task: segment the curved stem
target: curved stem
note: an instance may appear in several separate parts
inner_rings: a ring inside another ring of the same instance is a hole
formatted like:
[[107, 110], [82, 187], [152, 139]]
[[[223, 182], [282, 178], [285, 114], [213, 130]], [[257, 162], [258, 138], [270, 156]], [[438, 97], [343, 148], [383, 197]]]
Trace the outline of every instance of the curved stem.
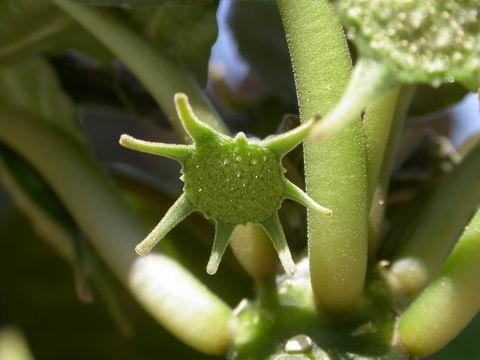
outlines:
[[439, 274], [435, 279], [425, 290], [410, 306], [402, 316], [400, 320], [399, 332], [401, 341], [411, 354], [427, 356], [439, 350], [459, 334], [462, 329], [474, 318], [480, 309], [480, 256], [480, 211], [478, 211], [467, 227]]
[[421, 207], [417, 213], [416, 219], [402, 228], [402, 233], [396, 238], [399, 245], [393, 255], [393, 260], [391, 272], [405, 292], [414, 293], [422, 288], [426, 283], [438, 270], [456, 241], [461, 230], [466, 224], [480, 201], [480, 188], [477, 183], [480, 176], [480, 144], [468, 153], [464, 160], [432, 190], [421, 203]]
[[187, 94], [194, 109], [202, 121], [221, 131], [225, 131], [225, 126], [194, 80], [183, 71], [172, 61], [136, 32], [110, 10], [103, 8], [85, 5], [69, 0], [50, 0], [70, 15], [83, 26], [125, 63], [128, 68], [136, 75], [141, 82], [150, 92], [167, 116], [177, 132], [184, 138], [185, 132], [177, 116], [173, 100], [175, 94], [181, 92]]
[[[368, 211], [367, 202], [366, 155], [364, 137], [358, 111], [355, 115], [357, 120], [349, 123], [347, 127], [336, 135], [320, 142], [309, 139], [304, 142], [306, 181], [308, 193], [315, 201], [332, 210], [334, 215], [327, 219], [316, 212], [308, 212], [309, 255], [312, 284], [317, 304], [322, 309], [335, 312], [349, 311], [361, 295], [366, 274], [368, 237], [367, 232]], [[343, 31], [335, 15], [331, 2], [326, 0], [309, 0], [301, 1], [277, 0], [286, 33], [297, 86], [297, 92], [301, 117], [304, 121], [316, 115], [324, 115], [338, 102], [348, 82], [351, 72], [351, 62]]]
[[133, 251], [135, 243], [145, 236], [144, 227], [120, 197], [117, 190], [79, 143], [67, 137], [60, 131], [40, 120], [24, 113], [2, 109], [0, 113], [0, 140], [24, 157], [45, 179], [57, 194], [74, 219], [112, 270], [150, 314], [180, 339], [191, 346], [203, 352], [214, 354], [224, 354], [229, 340], [228, 326], [231, 316], [231, 309], [176, 262], [163, 255], [156, 254], [138, 258]]
[[384, 215], [387, 195], [394, 157], [400, 135], [401, 134], [408, 109], [415, 90], [414, 86], [406, 87], [395, 87], [378, 101], [367, 108], [363, 122], [366, 137], [367, 147], [367, 168], [368, 174], [370, 211], [369, 240], [369, 253], [371, 258], [375, 257], [379, 244], [379, 234]]
[[365, 132], [367, 147], [367, 165], [369, 196], [370, 202], [373, 198], [373, 195], [377, 187], [382, 166], [389, 138], [392, 130], [395, 111], [400, 92], [400, 87], [395, 87], [367, 108], [363, 121]]
[[338, 103], [315, 127], [312, 131], [312, 137], [318, 140], [328, 138], [347, 126], [350, 123], [357, 119], [370, 103], [379, 99], [383, 94], [394, 86], [392, 82], [392, 77], [384, 66], [371, 59], [365, 58], [360, 58], [357, 62], [350, 81], [342, 97]]

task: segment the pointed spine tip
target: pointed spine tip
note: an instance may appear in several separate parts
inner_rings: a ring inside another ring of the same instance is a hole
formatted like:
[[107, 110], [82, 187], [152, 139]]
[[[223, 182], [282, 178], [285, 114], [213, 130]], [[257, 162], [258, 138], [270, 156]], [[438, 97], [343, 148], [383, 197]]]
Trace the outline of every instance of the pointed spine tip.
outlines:
[[286, 274], [290, 277], [293, 277], [295, 274], [297, 270], [296, 265], [294, 264], [289, 264], [285, 269]]
[[215, 275], [218, 269], [219, 264], [219, 260], [210, 259], [206, 267], [206, 272], [210, 275]]
[[235, 137], [234, 139], [236, 142], [247, 143], [248, 141], [248, 140], [244, 132], [238, 132]]
[[119, 144], [125, 147], [127, 146], [128, 141], [132, 139], [132, 137], [126, 134], [122, 134], [119, 139]]
[[290, 250], [288, 248], [279, 252], [279, 257], [283, 268], [284, 268], [285, 272], [288, 276], [293, 277], [296, 272], [297, 269], [295, 264], [291, 256]]
[[326, 217], [332, 217], [333, 215], [333, 211], [330, 209], [322, 206], [318, 204], [316, 204], [315, 209], [318, 212], [323, 216]]
[[152, 249], [147, 249], [140, 244], [138, 244], [135, 248], [135, 252], [140, 256], [144, 256], [148, 254], [151, 250]]
[[186, 94], [184, 93], [177, 93], [174, 95], [174, 99], [175, 103], [186, 102], [188, 102], [188, 98]]

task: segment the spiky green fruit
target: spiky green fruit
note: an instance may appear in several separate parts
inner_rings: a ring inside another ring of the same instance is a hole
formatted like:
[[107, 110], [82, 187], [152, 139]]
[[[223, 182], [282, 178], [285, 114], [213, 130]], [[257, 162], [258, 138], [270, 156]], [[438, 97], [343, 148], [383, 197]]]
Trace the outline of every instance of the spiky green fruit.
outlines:
[[184, 192], [167, 212], [162, 220], [136, 248], [137, 253], [144, 256], [175, 226], [194, 211], [199, 211], [215, 222], [216, 229], [212, 252], [207, 267], [207, 272], [212, 275], [216, 272], [232, 232], [237, 224], [256, 223], [262, 226], [271, 239], [286, 272], [291, 275], [295, 272], [295, 265], [292, 259], [278, 215], [278, 210], [286, 197], [327, 216], [331, 216], [331, 211], [319, 205], [299, 188], [284, 177], [285, 171], [281, 164], [282, 158], [290, 151], [302, 142], [309, 132], [316, 119], [313, 119], [286, 133], [268, 138], [262, 141], [249, 139], [242, 133], [233, 138], [220, 133], [197, 119], [190, 106], [186, 95], [178, 93], [175, 97], [176, 109], [183, 126], [193, 141], [193, 145], [179, 145], [149, 142], [135, 139], [127, 135], [121, 135], [120, 144], [131, 149], [168, 157], [178, 161], [182, 164], [182, 179], [185, 183]]
[[358, 47], [362, 56], [374, 59], [386, 67], [391, 75], [403, 83], [428, 83], [437, 86], [445, 82], [459, 81], [471, 88], [479, 87], [480, 80], [480, 0], [340, 0], [339, 7], [341, 16], [348, 29], [348, 33]]

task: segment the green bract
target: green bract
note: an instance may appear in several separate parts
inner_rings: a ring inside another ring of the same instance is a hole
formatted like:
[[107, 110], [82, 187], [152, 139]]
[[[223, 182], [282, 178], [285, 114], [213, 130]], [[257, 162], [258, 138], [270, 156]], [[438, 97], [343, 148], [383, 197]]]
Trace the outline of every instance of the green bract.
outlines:
[[435, 85], [456, 80], [471, 88], [478, 87], [480, 80], [480, 0], [340, 0], [339, 5], [340, 13], [349, 30], [349, 36], [354, 40], [362, 55], [373, 59], [383, 64], [398, 81], [405, 83], [423, 82]]
[[149, 142], [135, 139], [127, 135], [121, 135], [120, 144], [131, 149], [168, 157], [178, 161], [182, 164], [182, 179], [185, 183], [184, 192], [168, 211], [162, 220], [136, 248], [137, 253], [144, 256], [177, 224], [194, 211], [200, 211], [208, 218], [214, 220], [216, 227], [215, 237], [210, 259], [206, 269], [208, 273], [215, 274], [234, 227], [239, 224], [258, 223], [265, 229], [278, 253], [283, 266], [289, 275], [296, 271], [277, 213], [283, 200], [289, 198], [325, 215], [331, 215], [331, 211], [319, 205], [299, 188], [284, 177], [284, 170], [281, 164], [282, 157], [297, 146], [308, 134], [314, 123], [313, 119], [282, 135], [270, 137], [262, 141], [249, 139], [241, 132], [234, 139], [220, 133], [197, 119], [188, 102], [188, 98], [183, 94], [176, 94], [175, 101], [177, 112], [185, 129], [193, 141], [193, 145], [179, 145]]

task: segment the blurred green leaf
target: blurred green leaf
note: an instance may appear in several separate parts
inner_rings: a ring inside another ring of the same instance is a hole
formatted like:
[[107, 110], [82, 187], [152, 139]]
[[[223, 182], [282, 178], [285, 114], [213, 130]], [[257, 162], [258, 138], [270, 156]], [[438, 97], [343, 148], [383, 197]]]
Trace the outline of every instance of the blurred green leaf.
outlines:
[[45, 0], [2, 0], [0, 3], [0, 33], [7, 30], [11, 25], [12, 20], [29, 12], [35, 12], [39, 8], [43, 7], [49, 1]]
[[165, 5], [136, 11], [131, 15], [141, 27], [148, 38], [164, 53], [168, 55], [175, 61], [193, 73], [203, 87], [206, 83], [211, 49], [217, 37], [218, 31], [216, 15], [218, 0], [198, 2], [184, 1], [178, 2], [170, 1]]
[[0, 2], [0, 65], [2, 66], [15, 63], [36, 53], [41, 52], [52, 54], [60, 53], [70, 49], [74, 49], [100, 60], [108, 60], [112, 58], [111, 53], [92, 36], [78, 25], [68, 16], [49, 1], [43, 0], [5, 0]]
[[228, 20], [241, 55], [251, 68], [254, 73], [268, 88], [271, 93], [281, 96], [285, 100], [294, 102], [295, 96], [294, 82], [289, 54], [284, 31], [275, 1], [245, 1], [235, 0], [229, 12]]
[[53, 69], [47, 61], [41, 58], [35, 57], [22, 62], [17, 65], [7, 67], [0, 69], [0, 106], [14, 107], [37, 115], [44, 120], [57, 126], [65, 130], [71, 135], [78, 137], [79, 136], [77, 127], [75, 123], [76, 118], [74, 105], [69, 98], [64, 92]]
[[32, 2], [18, 1], [19, 4], [25, 3], [25, 7], [23, 11], [16, 12], [13, 6], [6, 7], [12, 1], [7, 1], [3, 3], [3, 10], [0, 10], [0, 49], [0, 65], [13, 63], [18, 59], [29, 56], [36, 51], [41, 50], [50, 38], [74, 26], [74, 21], [52, 4], [44, 1]]

